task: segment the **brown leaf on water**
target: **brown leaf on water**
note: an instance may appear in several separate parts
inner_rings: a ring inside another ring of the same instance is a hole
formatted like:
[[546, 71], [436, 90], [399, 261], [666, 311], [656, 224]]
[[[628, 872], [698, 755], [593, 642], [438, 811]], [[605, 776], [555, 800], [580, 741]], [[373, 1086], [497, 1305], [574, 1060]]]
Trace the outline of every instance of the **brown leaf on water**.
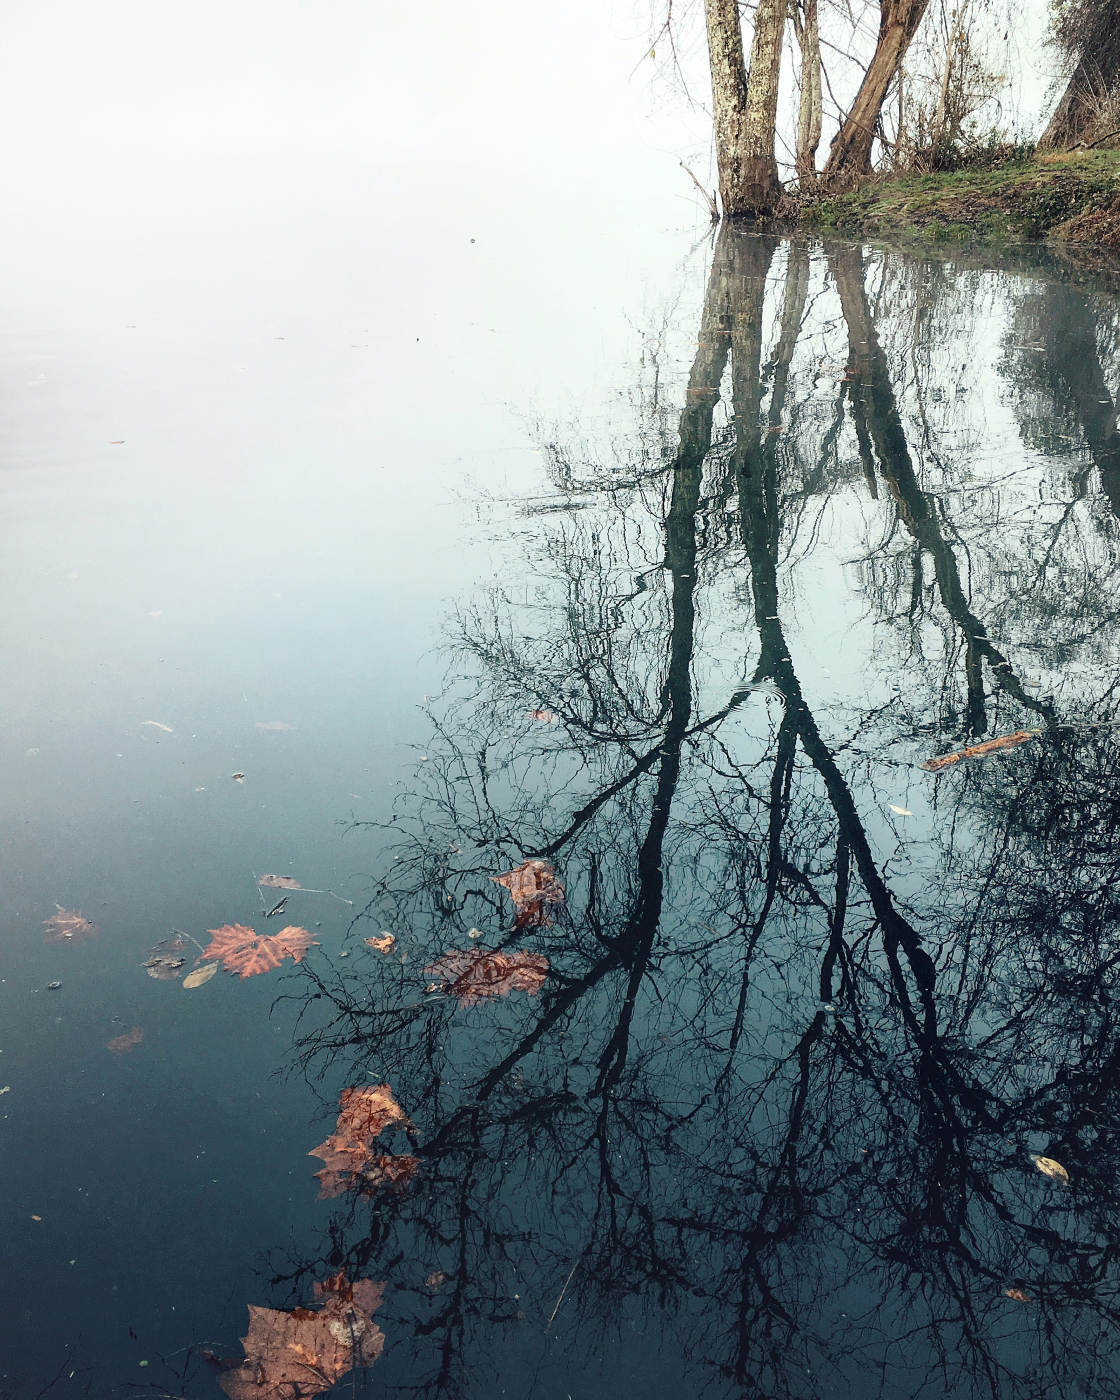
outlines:
[[1069, 1174], [1065, 1167], [1054, 1159], [1037, 1154], [1031, 1154], [1031, 1159], [1039, 1171], [1050, 1179], [1067, 1183], [1070, 1179]]
[[186, 960], [184, 955], [188, 945], [185, 938], [174, 936], [155, 945], [142, 965], [150, 977], [159, 980], [178, 980], [182, 975]]
[[547, 907], [563, 903], [566, 891], [548, 860], [528, 859], [507, 873], [491, 878], [510, 892], [516, 912], [515, 928], [540, 925], [547, 926], [553, 922]]
[[527, 713], [529, 718], [537, 722], [549, 724], [557, 722], [558, 717], [555, 713], [547, 709], [530, 709]]
[[75, 943], [83, 941], [98, 934], [98, 928], [76, 910], [68, 910], [56, 905], [57, 913], [44, 921], [44, 941], [51, 943]]
[[385, 1337], [371, 1315], [381, 1305], [385, 1285], [364, 1278], [351, 1283], [340, 1273], [315, 1286], [319, 1309], [304, 1308], [282, 1311], [249, 1305], [250, 1328], [242, 1341], [244, 1360], [224, 1368], [218, 1382], [230, 1400], [306, 1400], [327, 1391], [354, 1368], [371, 1364], [382, 1352]]
[[249, 927], [236, 924], [209, 930], [211, 941], [197, 961], [217, 959], [227, 971], [236, 972], [243, 978], [263, 973], [280, 966], [284, 959], [290, 957], [295, 964], [301, 962], [308, 948], [317, 942], [308, 930], [295, 926], [288, 926], [272, 936], [258, 934]]
[[343, 1089], [340, 1095], [340, 1108], [334, 1133], [307, 1154], [320, 1158], [326, 1165], [316, 1174], [320, 1181], [320, 1199], [338, 1197], [351, 1188], [368, 1195], [385, 1188], [404, 1189], [419, 1166], [419, 1159], [413, 1156], [375, 1153], [373, 1143], [390, 1126], [398, 1124], [407, 1131], [412, 1125], [387, 1084]]
[[134, 1027], [127, 1032], [110, 1040], [105, 1047], [112, 1053], [118, 1055], [129, 1052], [144, 1040], [144, 1030], [140, 1027]]
[[1023, 1290], [1014, 1287], [1010, 1287], [1003, 1290], [1005, 1296], [1010, 1299], [1024, 1302], [1033, 1301], [1033, 1295]]
[[192, 972], [185, 977], [182, 984], [184, 989], [193, 990], [205, 984], [216, 974], [219, 966], [218, 962], [210, 962]]
[[1039, 736], [1039, 731], [1020, 730], [954, 752], [929, 759], [921, 765], [927, 771], [937, 771], [957, 763], [964, 759], [982, 758], [994, 753], [1010, 749]]
[[369, 936], [364, 941], [366, 945], [386, 955], [391, 953], [396, 941], [395, 936], [388, 931], [379, 936]]
[[535, 995], [542, 985], [549, 967], [548, 959], [542, 955], [523, 951], [507, 953], [476, 948], [452, 951], [424, 969], [425, 974], [440, 979], [443, 991], [458, 998], [460, 1006], [466, 1007], [491, 997], [508, 995], [517, 989]]
[[288, 890], [299, 890], [301, 886], [299, 882], [291, 877], [273, 874], [264, 874], [257, 879], [258, 886]]
[[403, 1191], [420, 1165], [420, 1158], [407, 1154], [370, 1154], [357, 1165], [353, 1157], [316, 1152], [327, 1165], [314, 1175], [320, 1180], [319, 1200], [339, 1197], [352, 1190], [360, 1195], [371, 1196], [385, 1190]]

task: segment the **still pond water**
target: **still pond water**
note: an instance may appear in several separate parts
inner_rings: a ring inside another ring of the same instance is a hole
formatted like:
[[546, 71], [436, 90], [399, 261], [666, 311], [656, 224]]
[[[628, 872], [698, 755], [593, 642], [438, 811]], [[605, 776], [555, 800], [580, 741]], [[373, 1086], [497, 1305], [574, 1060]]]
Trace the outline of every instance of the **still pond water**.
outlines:
[[[135, 277], [129, 299], [11, 310], [2, 348], [6, 388], [0, 785], [3, 855], [0, 1069], [4, 1235], [0, 1392], [6, 1397], [308, 1396], [513, 1397], [1101, 1397], [1120, 1387], [1120, 735], [1120, 459], [1117, 279], [1027, 250], [997, 260], [732, 236], [676, 252], [625, 327], [600, 288], [585, 310], [587, 341], [506, 336], [530, 264], [461, 239], [431, 255], [464, 292], [452, 305], [418, 279], [395, 318], [361, 285], [310, 306], [271, 298], [274, 268], [218, 306], [198, 265], [182, 283]], [[227, 947], [292, 928], [278, 966], [183, 985], [223, 926]], [[340, 1274], [385, 1284], [373, 1322], [340, 1296], [317, 1298], [315, 1284]], [[530, 860], [549, 897], [517, 901], [494, 878]], [[507, 303], [471, 302], [471, 258], [486, 259]], [[583, 357], [589, 369], [550, 395], [549, 376]], [[1016, 740], [934, 768], [926, 762], [1007, 736]]]

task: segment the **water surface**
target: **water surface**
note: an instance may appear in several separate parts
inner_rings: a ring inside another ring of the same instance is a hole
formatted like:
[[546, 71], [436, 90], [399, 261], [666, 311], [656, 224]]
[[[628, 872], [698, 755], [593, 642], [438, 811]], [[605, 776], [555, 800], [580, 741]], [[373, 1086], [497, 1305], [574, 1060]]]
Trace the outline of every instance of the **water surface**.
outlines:
[[[216, 246], [168, 280], [161, 253], [51, 306], [13, 304], [2, 346], [7, 392], [0, 814], [5, 870], [0, 1074], [6, 1240], [2, 1380], [10, 1396], [219, 1396], [252, 1306], [302, 1308], [331, 1274], [384, 1281], [383, 1355], [339, 1380], [339, 1395], [603, 1397], [639, 1391], [724, 1397], [1101, 1395], [1116, 1389], [1118, 1071], [1117, 608], [1120, 490], [1116, 278], [1039, 252], [950, 256], [742, 235], [643, 246], [616, 298], [604, 270], [581, 302], [559, 268], [565, 228], [505, 241], [498, 223], [424, 230], [395, 247], [411, 296], [362, 271], [357, 230], [327, 254], [310, 236], [295, 289], [242, 249], [244, 276], [214, 287]], [[141, 966], [173, 928], [200, 942], [227, 925], [306, 928], [316, 941], [302, 962], [188, 989]], [[377, 1152], [415, 1164], [321, 1199], [312, 1149], [333, 1130], [342, 1090], [386, 1083], [406, 1116], [378, 1139]], [[543, 985], [462, 1005], [433, 965], [473, 949], [548, 960]], [[548, 862], [567, 894], [521, 920], [497, 876], [528, 860]], [[50, 940], [58, 909], [85, 915], [94, 936]], [[265, 872], [300, 881], [276, 919]], [[1009, 735], [1018, 741], [925, 767]]]

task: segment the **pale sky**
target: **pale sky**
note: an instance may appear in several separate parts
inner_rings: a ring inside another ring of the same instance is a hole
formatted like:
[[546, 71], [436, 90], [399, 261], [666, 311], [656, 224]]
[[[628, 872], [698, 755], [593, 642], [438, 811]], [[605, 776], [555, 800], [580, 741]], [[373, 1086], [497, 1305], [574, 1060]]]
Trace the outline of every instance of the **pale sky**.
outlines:
[[[690, 103], [672, 81], [664, 41], [654, 61], [644, 58], [656, 23], [641, 3], [574, 0], [563, 6], [514, 4], [507, 0], [416, 7], [342, 0], [198, 0], [189, 7], [158, 0], [8, 0], [0, 49], [0, 155], [5, 173], [4, 221], [12, 227], [80, 230], [195, 221], [220, 209], [226, 219], [251, 219], [260, 207], [343, 210], [379, 204], [420, 217], [464, 196], [516, 203], [523, 188], [551, 182], [560, 201], [570, 183], [601, 190], [606, 206], [644, 192], [673, 204], [692, 194], [677, 161], [686, 157], [706, 180], [710, 148], [707, 75], [700, 0], [676, 12]], [[1042, 0], [1030, 0], [1023, 49], [1039, 55], [1045, 12]], [[1019, 96], [1026, 109], [1038, 108], [1045, 81], [1040, 70], [1024, 74]]]

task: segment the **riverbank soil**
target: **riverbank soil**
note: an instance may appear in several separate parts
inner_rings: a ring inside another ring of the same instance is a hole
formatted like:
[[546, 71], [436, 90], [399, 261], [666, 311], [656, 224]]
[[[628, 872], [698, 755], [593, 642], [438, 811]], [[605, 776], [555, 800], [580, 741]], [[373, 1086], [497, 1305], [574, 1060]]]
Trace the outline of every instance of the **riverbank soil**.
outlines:
[[973, 168], [877, 180], [840, 194], [791, 196], [789, 214], [803, 224], [823, 228], [879, 234], [917, 233], [936, 241], [964, 241], [980, 237], [1002, 241], [1049, 240], [1120, 252], [1120, 150], [1083, 150], [1031, 157], [991, 169]]

